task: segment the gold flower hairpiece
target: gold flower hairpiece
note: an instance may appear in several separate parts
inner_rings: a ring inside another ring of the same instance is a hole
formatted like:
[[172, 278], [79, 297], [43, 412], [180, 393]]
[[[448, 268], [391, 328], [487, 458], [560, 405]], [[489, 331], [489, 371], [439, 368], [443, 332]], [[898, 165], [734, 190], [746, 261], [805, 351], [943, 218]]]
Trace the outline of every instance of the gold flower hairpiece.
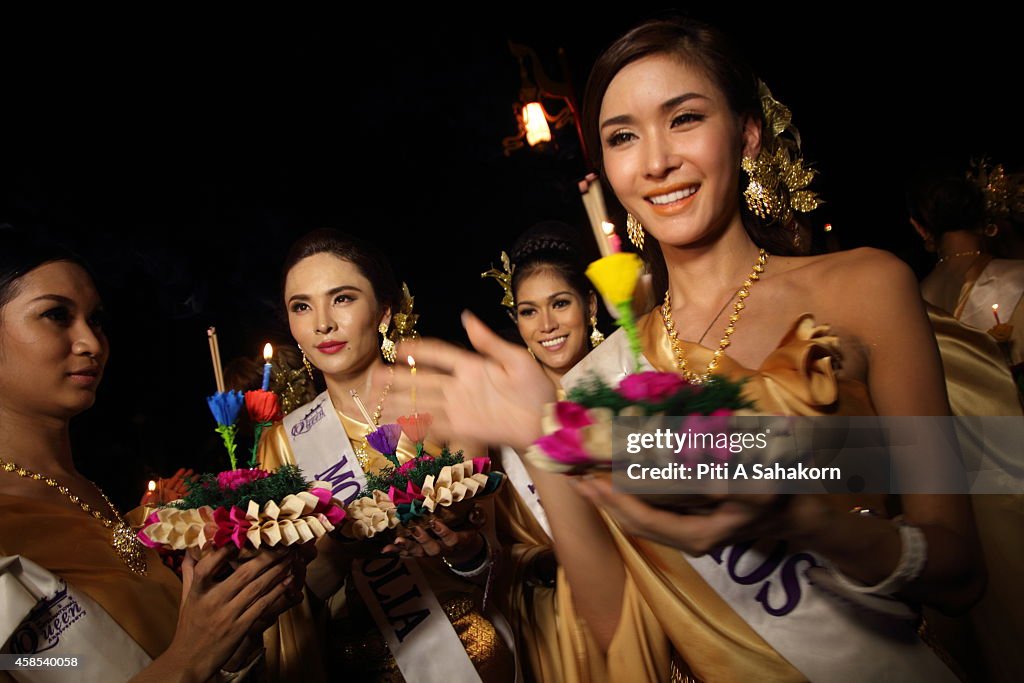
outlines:
[[493, 266], [487, 271], [481, 273], [481, 278], [493, 278], [502, 286], [504, 293], [501, 304], [510, 309], [514, 308], [514, 298], [512, 290], [512, 276], [513, 268], [510, 263], [510, 259], [504, 250], [501, 254], [501, 259], [503, 270], [499, 270]]
[[387, 337], [396, 344], [405, 339], [415, 339], [419, 336], [415, 328], [419, 315], [413, 313], [414, 299], [406, 282], [402, 282], [402, 297], [397, 312], [392, 317], [392, 325]]
[[816, 209], [822, 202], [815, 192], [807, 189], [816, 174], [814, 170], [806, 166], [802, 157], [799, 131], [792, 124], [792, 114], [786, 106], [774, 98], [770, 89], [760, 80], [759, 87], [762, 109], [766, 124], [765, 129], [767, 136], [762, 141], [760, 153], [756, 159], [744, 157], [742, 167], [750, 177], [750, 183], [744, 193], [750, 208], [759, 218], [776, 220], [783, 225], [787, 225], [792, 221], [794, 211], [806, 213]]
[[970, 169], [967, 173], [967, 178], [981, 189], [985, 200], [985, 210], [988, 220], [995, 220], [1008, 218], [1013, 214], [1024, 214], [1024, 183], [1019, 179], [1007, 174], [1003, 164], [993, 164], [989, 159], [983, 158], [979, 161], [972, 161]]

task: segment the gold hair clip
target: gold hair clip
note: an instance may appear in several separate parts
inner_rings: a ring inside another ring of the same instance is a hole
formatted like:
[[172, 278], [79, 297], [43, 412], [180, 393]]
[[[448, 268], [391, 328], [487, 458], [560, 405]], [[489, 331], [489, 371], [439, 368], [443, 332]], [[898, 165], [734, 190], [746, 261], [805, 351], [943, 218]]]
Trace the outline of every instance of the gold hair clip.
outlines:
[[411, 294], [407, 283], [402, 282], [402, 297], [397, 312], [392, 317], [392, 326], [388, 336], [393, 342], [397, 343], [406, 339], [415, 339], [419, 336], [415, 328], [419, 315], [413, 313], [414, 298]]
[[502, 251], [501, 256], [501, 261], [503, 266], [503, 270], [499, 270], [493, 267], [481, 274], [481, 278], [493, 278], [502, 286], [504, 293], [501, 304], [510, 309], [514, 308], [514, 298], [512, 290], [512, 275], [513, 269], [506, 251]]

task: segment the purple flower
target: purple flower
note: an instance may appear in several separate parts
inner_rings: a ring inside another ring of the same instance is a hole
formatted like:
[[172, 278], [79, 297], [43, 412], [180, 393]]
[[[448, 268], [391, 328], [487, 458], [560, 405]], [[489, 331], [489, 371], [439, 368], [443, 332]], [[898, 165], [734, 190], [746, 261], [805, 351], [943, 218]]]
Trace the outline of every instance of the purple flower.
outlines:
[[662, 401], [676, 394], [688, 384], [673, 373], [658, 372], [648, 371], [627, 376], [619, 384], [618, 391], [625, 399], [632, 401], [657, 402]]
[[379, 452], [385, 455], [395, 455], [402, 432], [401, 426], [397, 424], [384, 424], [366, 437], [370, 446]]

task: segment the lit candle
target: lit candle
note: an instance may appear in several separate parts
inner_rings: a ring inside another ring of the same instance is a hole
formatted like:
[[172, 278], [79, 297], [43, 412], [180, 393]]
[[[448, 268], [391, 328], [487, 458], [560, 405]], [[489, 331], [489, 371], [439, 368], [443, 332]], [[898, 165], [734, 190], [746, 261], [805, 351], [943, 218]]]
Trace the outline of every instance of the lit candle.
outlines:
[[155, 480], [149, 480], [147, 487], [147, 491], [142, 498], [141, 505], [148, 506], [154, 505], [160, 503], [156, 493], [157, 483]]
[[621, 250], [621, 239], [616, 235], [614, 224], [603, 220], [602, 225], [602, 229], [611, 252], [612, 253], [619, 253]]
[[263, 369], [263, 375], [261, 388], [264, 392], [269, 390], [271, 374], [271, 361], [273, 354], [273, 349], [271, 344], [267, 343], [264, 348], [263, 355], [265, 362]]
[[997, 325], [1002, 324], [998, 315], [999, 304], [993, 304], [991, 308]]
[[418, 414], [416, 407], [416, 381], [415, 383], [417, 369], [415, 360], [413, 356], [409, 355], [407, 358], [407, 362], [411, 369], [411, 397], [413, 412], [414, 416]]

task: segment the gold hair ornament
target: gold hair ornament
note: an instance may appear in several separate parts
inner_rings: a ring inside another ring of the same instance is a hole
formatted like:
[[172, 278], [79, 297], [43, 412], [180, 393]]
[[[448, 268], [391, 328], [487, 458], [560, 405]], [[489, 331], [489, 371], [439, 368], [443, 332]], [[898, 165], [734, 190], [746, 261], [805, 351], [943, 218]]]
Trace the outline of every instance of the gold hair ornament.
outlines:
[[982, 191], [985, 203], [985, 212], [987, 220], [994, 221], [1024, 214], [1024, 178], [1007, 175], [1003, 164], [993, 164], [988, 158], [983, 158], [979, 161], [973, 161], [966, 177]]
[[504, 290], [504, 295], [501, 301], [502, 305], [509, 309], [513, 309], [515, 304], [512, 289], [512, 277], [513, 269], [506, 251], [502, 251], [501, 255], [501, 259], [503, 270], [499, 270], [493, 266], [487, 271], [480, 274], [482, 278], [494, 278]]
[[794, 211], [805, 213], [815, 210], [822, 202], [815, 192], [807, 189], [817, 172], [805, 166], [800, 149], [801, 144], [798, 130], [792, 124], [792, 115], [787, 107], [774, 98], [766, 85], [759, 80], [759, 89], [765, 126], [760, 152], [756, 159], [744, 156], [741, 165], [750, 178], [744, 194], [749, 209], [760, 218], [775, 221], [786, 227], [792, 222]]

